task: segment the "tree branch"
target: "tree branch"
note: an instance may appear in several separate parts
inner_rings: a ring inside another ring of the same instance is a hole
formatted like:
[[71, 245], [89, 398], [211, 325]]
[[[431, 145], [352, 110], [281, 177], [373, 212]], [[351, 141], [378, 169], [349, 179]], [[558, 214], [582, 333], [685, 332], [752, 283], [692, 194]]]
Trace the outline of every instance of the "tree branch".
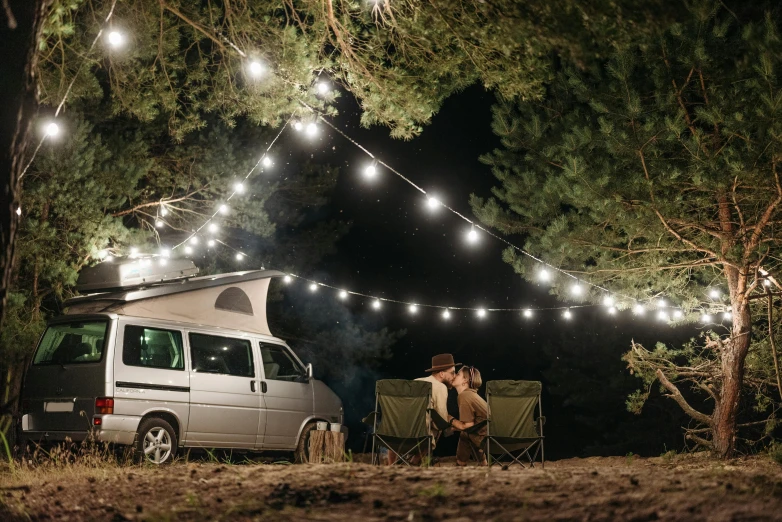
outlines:
[[661, 370], [657, 368], [656, 375], [661, 383], [670, 393], [669, 397], [676, 401], [685, 413], [697, 421], [709, 426], [713, 426], [713, 420], [711, 417], [700, 412], [691, 407], [684, 398], [678, 388], [674, 384], [670, 382]]

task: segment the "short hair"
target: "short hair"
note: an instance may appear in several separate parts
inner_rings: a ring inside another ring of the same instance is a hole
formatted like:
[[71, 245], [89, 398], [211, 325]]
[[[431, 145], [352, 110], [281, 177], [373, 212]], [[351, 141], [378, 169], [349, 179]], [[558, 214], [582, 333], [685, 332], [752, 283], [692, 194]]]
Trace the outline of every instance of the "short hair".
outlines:
[[[468, 386], [472, 389], [476, 390], [480, 388], [482, 384], [482, 380], [480, 371], [476, 368], [471, 366], [465, 366], [459, 371], [464, 374], [463, 377], [468, 382]], [[471, 377], [471, 369], [472, 371], [472, 380]]]

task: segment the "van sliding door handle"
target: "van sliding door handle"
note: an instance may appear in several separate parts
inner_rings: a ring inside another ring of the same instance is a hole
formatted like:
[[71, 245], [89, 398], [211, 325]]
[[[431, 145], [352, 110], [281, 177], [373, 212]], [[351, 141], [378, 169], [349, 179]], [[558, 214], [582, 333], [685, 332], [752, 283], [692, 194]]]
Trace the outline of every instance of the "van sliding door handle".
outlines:
[[261, 391], [262, 393], [266, 393], [267, 391], [267, 384], [265, 381], [261, 381]]
[[254, 380], [251, 380], [250, 385], [251, 391], [254, 392], [256, 391], [255, 382]]

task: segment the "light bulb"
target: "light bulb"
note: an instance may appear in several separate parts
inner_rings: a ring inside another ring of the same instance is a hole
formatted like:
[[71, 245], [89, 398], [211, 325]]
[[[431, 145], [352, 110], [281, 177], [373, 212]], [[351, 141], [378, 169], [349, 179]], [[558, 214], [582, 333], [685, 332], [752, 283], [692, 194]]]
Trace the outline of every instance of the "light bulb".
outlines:
[[103, 260], [106, 262], [112, 262], [114, 258], [110, 255], [107, 255], [105, 259]]
[[324, 81], [319, 81], [316, 85], [317, 92], [321, 95], [325, 95], [329, 93], [331, 89], [328, 83]]
[[107, 37], [109, 44], [113, 47], [120, 47], [124, 42], [124, 36], [120, 32], [116, 31], [110, 31]]
[[170, 257], [170, 253], [169, 249], [165, 248], [161, 248], [160, 251], [160, 256], [167, 258]]
[[683, 316], [683, 312], [680, 310], [675, 310], [673, 313], [673, 317], [676, 319], [681, 319]]
[[718, 290], [714, 289], [711, 289], [709, 293], [709, 297], [712, 299], [717, 299], [720, 297], [720, 293]]
[[262, 76], [265, 71], [265, 67], [258, 61], [251, 61], [248, 66], [249, 73], [254, 77], [258, 78]]
[[244, 257], [245, 256], [241, 253], [237, 253], [235, 256], [235, 257], [237, 261], [241, 261]]
[[219, 228], [217, 224], [213, 222], [208, 225], [208, 230], [212, 233], [213, 233], [217, 232]]
[[285, 275], [283, 279], [284, 283], [288, 284], [289, 283], [292, 281], [292, 277], [289, 275]]
[[225, 204], [221, 204], [218, 209], [221, 214], [225, 215], [228, 213], [229, 209], [229, 207]]
[[532, 311], [532, 310], [527, 309], [523, 311], [523, 316], [526, 318], [531, 318], [533, 314]]
[[57, 123], [51, 122], [45, 128], [45, 132], [47, 136], [53, 137], [58, 135], [60, 131], [60, 129]]
[[160, 213], [164, 218], [168, 213], [168, 212], [167, 208], [163, 205], [161, 205]]
[[640, 304], [636, 304], [633, 308], [633, 313], [636, 315], [644, 315], [646, 310], [644, 306]]
[[578, 296], [582, 295], [583, 291], [583, 287], [579, 284], [577, 283], [572, 286], [571, 290], [572, 294]]
[[345, 299], [349, 296], [348, 295], [347, 291], [343, 290], [342, 289], [339, 293], [339, 298], [344, 300]]
[[304, 129], [304, 125], [299, 121], [297, 121], [293, 123], [293, 129], [299, 132], [303, 130]]
[[98, 258], [100, 259], [104, 259], [107, 257], [108, 253], [106, 250], [100, 250], [98, 253]]
[[193, 245], [197, 245], [199, 241], [198, 237], [196, 236], [192, 236], [189, 241]]
[[306, 125], [306, 134], [311, 137], [317, 136], [318, 132], [318, 126], [313, 122], [310, 123]]
[[486, 311], [485, 309], [478, 309], [476, 313], [479, 318], [483, 318], [485, 317], [487, 312]]
[[271, 158], [267, 155], [265, 155], [262, 160], [262, 165], [267, 168], [272, 166], [273, 163]]
[[193, 248], [189, 246], [185, 246], [184, 250], [185, 254], [192, 254], [193, 252]]
[[442, 314], [442, 317], [447, 320], [451, 317], [449, 310], [445, 310]]
[[409, 306], [409, 312], [412, 314], [416, 314], [418, 309], [418, 307], [414, 304]]
[[376, 172], [377, 174], [377, 170], [376, 165], [372, 164], [365, 167], [364, 172], [365, 176], [370, 178], [375, 176]]
[[17, 216], [21, 216], [22, 212], [21, 207], [17, 207], [16, 211], [15, 211], [17, 215]]
[[139, 252], [139, 249], [136, 247], [132, 247], [130, 250], [130, 256], [133, 257], [137, 256]]
[[380, 300], [375, 299], [372, 304], [372, 307], [376, 310], [380, 309], [381, 308], [381, 304]]
[[563, 317], [568, 320], [572, 318], [572, 312], [571, 314], [570, 310], [565, 310], [563, 313]]
[[427, 205], [431, 210], [435, 210], [441, 206], [441, 203], [437, 198], [433, 197], [428, 197], [427, 201]]
[[608, 309], [608, 313], [612, 315], [615, 315], [617, 311], [616, 307], [612, 306], [611, 305]]
[[703, 314], [701, 317], [701, 321], [705, 323], [708, 323], [712, 321], [712, 317], [708, 314]]
[[310, 291], [313, 292], [317, 291], [318, 285], [314, 283], [311, 283], [309, 287]]
[[215, 246], [216, 243], [214, 239], [209, 239], [207, 243], [208, 248], [209, 247], [211, 247]]
[[474, 243], [478, 240], [478, 234], [474, 227], [470, 229], [470, 230], [467, 234], [467, 238], [469, 242]]
[[661, 310], [657, 312], [657, 318], [662, 321], [664, 321], [668, 320], [668, 316], [666, 312]]
[[241, 194], [245, 192], [245, 187], [243, 183], [239, 182], [236, 182], [234, 186], [234, 191]]
[[764, 286], [769, 287], [771, 286], [771, 281], [769, 279], [765, 279], [763, 283]]
[[538, 279], [542, 282], [546, 282], [550, 280], [550, 275], [548, 271], [544, 269], [541, 269], [538, 273]]
[[665, 308], [667, 305], [667, 303], [664, 298], [663, 300], [662, 298], [656, 301], [656, 306], [659, 308]]
[[725, 320], [728, 321], [732, 320], [732, 313], [730, 312], [724, 312], [722, 317], [724, 321]]
[[156, 219], [155, 223], [155, 227], [157, 228], [161, 228], [164, 226], [164, 222], [162, 220], [158, 219]]
[[612, 307], [613, 306], [615, 301], [614, 301], [613, 297], [609, 296], [606, 296], [604, 299], [603, 304], [608, 307]]

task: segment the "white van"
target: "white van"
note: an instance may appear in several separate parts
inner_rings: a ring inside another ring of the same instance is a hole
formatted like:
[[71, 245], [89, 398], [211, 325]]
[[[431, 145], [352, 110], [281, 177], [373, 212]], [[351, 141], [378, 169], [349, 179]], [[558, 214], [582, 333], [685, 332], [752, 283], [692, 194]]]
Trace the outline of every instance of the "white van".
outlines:
[[318, 421], [343, 423], [342, 401], [323, 383], [312, 378], [312, 365], [304, 365], [283, 340], [270, 335], [264, 306], [270, 278], [285, 275], [275, 271], [253, 271], [203, 277], [190, 277], [198, 271], [189, 260], [141, 260], [105, 263], [81, 273], [79, 289], [97, 292], [67, 301], [68, 313], [49, 322], [23, 381], [21, 442], [38, 441], [84, 440], [91, 431], [99, 441], [135, 446], [136, 454], [158, 464], [170, 462], [179, 448], [196, 447], [294, 451], [298, 461], [306, 460], [309, 433]]

